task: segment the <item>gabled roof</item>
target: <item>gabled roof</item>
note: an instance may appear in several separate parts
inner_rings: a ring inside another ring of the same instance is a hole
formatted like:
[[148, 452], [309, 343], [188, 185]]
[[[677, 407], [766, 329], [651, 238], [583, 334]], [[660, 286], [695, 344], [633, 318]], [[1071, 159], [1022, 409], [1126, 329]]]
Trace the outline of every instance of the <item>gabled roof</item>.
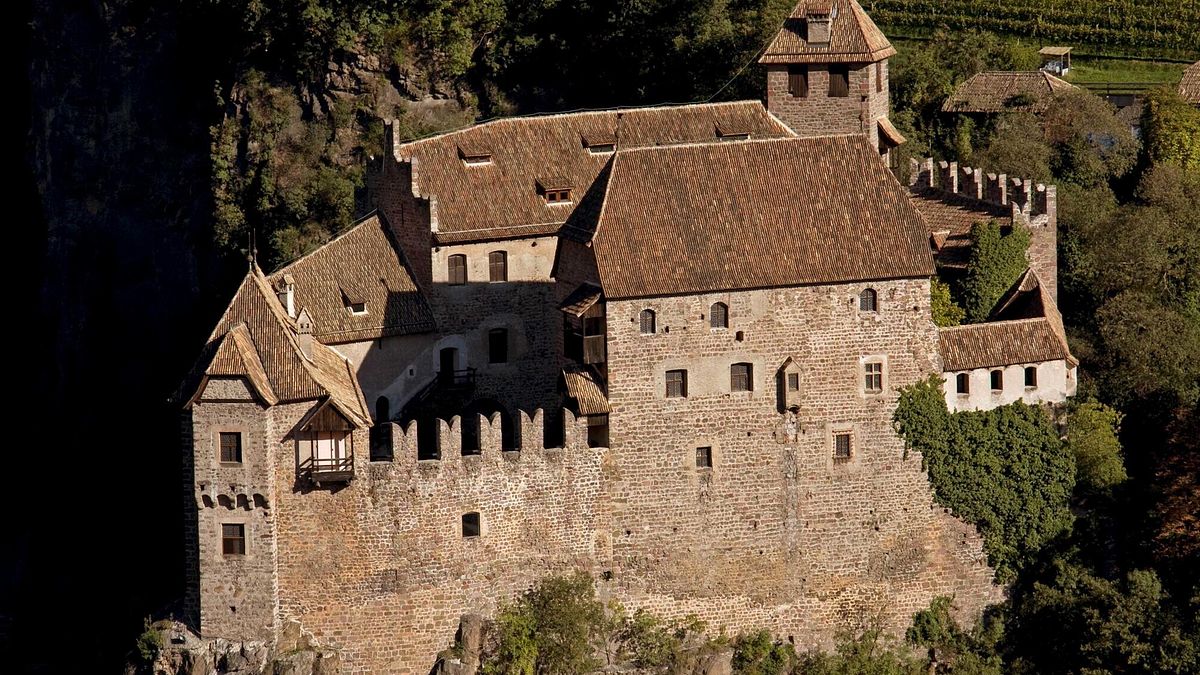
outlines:
[[952, 372], [1001, 366], [1037, 363], [1058, 360], [1068, 360], [1072, 357], [1045, 317], [1028, 319], [991, 322], [939, 329], [939, 348], [943, 361], [943, 372]]
[[563, 369], [562, 374], [568, 396], [576, 401], [579, 414], [588, 415], [605, 414], [612, 411], [604, 391], [600, 377], [587, 366], [572, 364]]
[[1181, 79], [1179, 87], [1179, 95], [1186, 101], [1195, 105], [1200, 105], [1200, 62], [1196, 62], [1186, 68]]
[[[395, 145], [394, 152], [399, 161], [412, 161], [413, 191], [420, 197], [430, 199], [436, 223], [435, 240], [441, 244], [551, 234], [569, 221], [613, 154], [590, 152], [584, 143], [614, 140], [618, 150], [661, 145], [716, 141], [718, 128], [744, 130], [754, 138], [789, 137], [793, 132], [769, 114], [759, 101], [735, 102], [589, 112], [499, 119], [426, 139]], [[548, 204], [539, 192], [538, 181], [551, 178], [560, 185], [547, 187], [573, 187], [577, 192], [573, 204]], [[491, 155], [491, 163], [472, 165], [460, 158], [459, 147], [486, 148]]]
[[[269, 278], [277, 290], [284, 285], [286, 275], [294, 280], [294, 306], [308, 308], [315, 325], [315, 337], [328, 344], [367, 340], [388, 336], [427, 332], [436, 329], [432, 313], [425, 298], [414, 281], [407, 262], [386, 220], [378, 213], [364, 218], [345, 232], [316, 250], [273, 273]], [[366, 314], [354, 315], [347, 308], [347, 303], [366, 303]]]
[[1070, 354], [1063, 319], [1055, 301], [1051, 296], [1035, 271], [1029, 267], [998, 302], [991, 312], [989, 320], [998, 321], [1041, 317], [1046, 319], [1068, 355], [1067, 359], [1074, 365], [1078, 361]]
[[[1054, 93], [1075, 89], [1073, 85], [1047, 72], [1041, 71], [990, 71], [976, 74], [958, 86], [942, 106], [943, 112], [958, 113], [995, 113], [1017, 111], [1040, 113], [1046, 109]], [[1022, 98], [1027, 98], [1030, 102], [1022, 102]]]
[[255, 265], [246, 276], [210, 337], [197, 364], [179, 392], [178, 401], [190, 403], [209, 375], [245, 375], [255, 389], [272, 392], [276, 403], [331, 398], [358, 423], [368, 426], [370, 417], [349, 362], [328, 347], [314, 340], [311, 346], [311, 358], [306, 358], [301, 350], [294, 321], [287, 316], [261, 270]]
[[[856, 0], [801, 0], [784, 23], [783, 27], [758, 60], [762, 64], [874, 62], [893, 55], [897, 52]], [[809, 13], [831, 12], [830, 40], [828, 44], [810, 45], [807, 40], [807, 18]]]
[[934, 271], [926, 227], [903, 189], [864, 137], [853, 135], [705, 144], [623, 151], [616, 157], [593, 243], [604, 293], [609, 299], [895, 278], [927, 277]]

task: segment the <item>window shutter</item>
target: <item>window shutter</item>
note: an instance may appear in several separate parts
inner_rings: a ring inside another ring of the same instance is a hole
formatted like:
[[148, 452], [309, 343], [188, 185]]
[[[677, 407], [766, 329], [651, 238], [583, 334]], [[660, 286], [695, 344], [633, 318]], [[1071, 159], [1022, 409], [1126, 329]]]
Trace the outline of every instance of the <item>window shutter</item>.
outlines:
[[507, 281], [507, 253], [504, 251], [494, 251], [489, 254], [489, 280], [492, 282], [502, 282]]
[[466, 255], [457, 254], [449, 256], [448, 263], [448, 282], [453, 285], [461, 285], [467, 283]]
[[847, 97], [849, 94], [848, 78], [849, 70], [848, 66], [842, 65], [831, 65], [829, 69], [829, 97]]
[[808, 96], [808, 71], [807, 66], [799, 65], [789, 66], [788, 73], [788, 88], [790, 96], [803, 98]]

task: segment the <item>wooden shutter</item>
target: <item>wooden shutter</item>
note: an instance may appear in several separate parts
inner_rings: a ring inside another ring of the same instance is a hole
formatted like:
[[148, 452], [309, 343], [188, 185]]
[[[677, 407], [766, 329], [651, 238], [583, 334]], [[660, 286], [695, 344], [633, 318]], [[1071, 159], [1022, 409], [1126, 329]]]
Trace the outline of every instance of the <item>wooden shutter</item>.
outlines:
[[808, 70], [807, 66], [801, 65], [793, 65], [788, 67], [788, 91], [791, 96], [804, 98], [808, 96]]
[[849, 89], [848, 78], [849, 70], [848, 66], [840, 65], [831, 65], [829, 69], [829, 97], [845, 97], [849, 96]]
[[507, 255], [505, 251], [494, 251], [489, 254], [489, 280], [492, 282], [502, 282], [507, 281]]
[[448, 282], [453, 285], [459, 285], [467, 283], [466, 255], [457, 254], [449, 256], [448, 263]]

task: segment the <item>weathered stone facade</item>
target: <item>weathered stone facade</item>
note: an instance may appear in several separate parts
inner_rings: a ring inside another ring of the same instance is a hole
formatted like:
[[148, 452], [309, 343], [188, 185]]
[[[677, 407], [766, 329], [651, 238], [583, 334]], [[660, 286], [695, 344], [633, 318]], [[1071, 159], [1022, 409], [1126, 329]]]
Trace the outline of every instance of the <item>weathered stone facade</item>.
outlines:
[[806, 96], [794, 96], [789, 90], [789, 71], [786, 65], [768, 67], [766, 75], [767, 89], [766, 96], [768, 109], [800, 136], [812, 136], [832, 134], [866, 134], [874, 147], [879, 147], [878, 121], [887, 116], [890, 108], [889, 98], [888, 63], [885, 59], [876, 63], [862, 63], [846, 64], [849, 70], [849, 93], [845, 96], [830, 96], [830, 67], [826, 64], [812, 64], [807, 67], [808, 91]]

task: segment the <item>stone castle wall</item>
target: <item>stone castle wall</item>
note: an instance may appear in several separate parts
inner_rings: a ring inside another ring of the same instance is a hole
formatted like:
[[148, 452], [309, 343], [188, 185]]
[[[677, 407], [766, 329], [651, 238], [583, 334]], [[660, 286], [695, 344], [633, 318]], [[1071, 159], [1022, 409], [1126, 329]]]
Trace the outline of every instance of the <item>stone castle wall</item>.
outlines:
[[834, 134], [866, 134], [873, 147], [878, 147], [877, 119], [888, 115], [889, 93], [887, 81], [887, 65], [883, 65], [884, 83], [883, 92], [876, 90], [876, 66], [872, 63], [849, 64], [849, 94], [845, 97], [829, 97], [829, 73], [827, 64], [810, 64], [808, 72], [809, 88], [807, 97], [793, 97], [788, 90], [788, 67], [784, 65], [769, 66], [767, 70], [767, 108], [799, 136], [818, 136]]
[[[828, 644], [836, 629], [881, 616], [890, 628], [900, 629], [936, 595], [954, 595], [969, 614], [996, 596], [977, 533], [935, 506], [920, 457], [906, 454], [891, 425], [898, 389], [939, 370], [936, 331], [930, 319], [927, 280], [876, 282], [879, 312], [859, 312], [858, 295], [866, 284], [723, 293], [704, 296], [608, 301], [614, 579], [628, 603], [668, 614], [694, 613], [733, 632], [763, 625], [803, 645]], [[776, 373], [790, 357], [800, 367], [801, 402], [792, 437], [787, 416], [778, 410]], [[884, 362], [884, 391], [876, 395], [864, 391], [863, 364], [866, 357]], [[665, 398], [665, 370], [688, 369], [688, 398]], [[753, 364], [752, 392], [730, 392], [730, 364]], [[833, 461], [833, 433], [852, 432], [854, 449], [849, 463]], [[716, 300], [729, 306], [729, 328], [710, 329], [707, 315]], [[647, 307], [657, 312], [658, 333], [641, 335], [636, 316]], [[713, 468], [696, 467], [696, 447], [712, 447]]]

